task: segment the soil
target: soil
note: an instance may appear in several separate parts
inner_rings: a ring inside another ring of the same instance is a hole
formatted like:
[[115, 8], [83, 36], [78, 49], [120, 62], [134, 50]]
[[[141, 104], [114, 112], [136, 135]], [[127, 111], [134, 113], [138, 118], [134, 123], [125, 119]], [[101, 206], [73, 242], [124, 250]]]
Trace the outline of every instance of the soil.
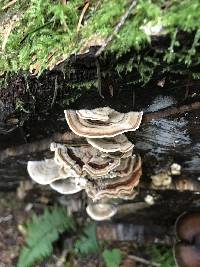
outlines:
[[[39, 195], [37, 201], [31, 202], [27, 194], [23, 195], [26, 199], [20, 200], [19, 189], [17, 193], [1, 193], [0, 200], [0, 267], [17, 267], [17, 261], [21, 248], [24, 243], [24, 231], [23, 224], [30, 218], [33, 211], [38, 214], [42, 213], [46, 205], [51, 205], [53, 202], [58, 204], [59, 196], [53, 196], [47, 192]], [[97, 255], [88, 257], [89, 256], [77, 258], [69, 257], [67, 247], [63, 246], [67, 237], [65, 234], [61, 236], [59, 241], [55, 243], [53, 255], [40, 264], [35, 265], [35, 267], [79, 267], [83, 266], [90, 267], [105, 267], [102, 258]], [[109, 248], [119, 248], [122, 253], [123, 259], [121, 267], [145, 267], [140, 263], [136, 263], [131, 257], [132, 254], [149, 259], [149, 255], [145, 253], [141, 253], [140, 247], [134, 242], [109, 242]]]

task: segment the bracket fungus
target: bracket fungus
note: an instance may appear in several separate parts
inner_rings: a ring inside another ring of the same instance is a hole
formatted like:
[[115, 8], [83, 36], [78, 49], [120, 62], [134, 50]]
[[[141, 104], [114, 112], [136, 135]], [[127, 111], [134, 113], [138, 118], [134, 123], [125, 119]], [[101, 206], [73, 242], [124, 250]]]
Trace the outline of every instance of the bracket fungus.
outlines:
[[106, 179], [97, 181], [97, 183], [91, 188], [87, 188], [86, 191], [89, 197], [91, 197], [94, 201], [99, 199], [108, 198], [123, 198], [124, 193], [126, 195], [131, 194], [134, 190], [134, 188], [138, 185], [141, 174], [141, 160], [139, 156], [134, 166], [133, 171], [131, 174], [123, 176], [122, 177], [116, 176], [115, 179]]
[[179, 241], [175, 244], [174, 249], [174, 255], [176, 263], [178, 267], [199, 267], [200, 265], [200, 213], [198, 212], [195, 212], [191, 213], [183, 213], [177, 220], [175, 225], [175, 229], [177, 238]]
[[[68, 143], [52, 143], [50, 149], [54, 154], [54, 158], [42, 161], [30, 161], [27, 166], [28, 172], [32, 179], [41, 184], [49, 184], [51, 188], [62, 194], [74, 194], [84, 189], [87, 194], [93, 201], [113, 199], [119, 198], [124, 199], [133, 199], [137, 193], [135, 189], [139, 182], [142, 173], [140, 156], [133, 154], [134, 144], [128, 140], [123, 133], [129, 131], [134, 131], [140, 126], [143, 112], [138, 112], [120, 113], [108, 107], [89, 110], [66, 110], [65, 114], [67, 122], [73, 134], [69, 133], [70, 137]], [[95, 220], [102, 220], [110, 218], [116, 213], [117, 208], [109, 203], [95, 203], [87, 207], [88, 214]]]
[[92, 120], [105, 122], [109, 120], [109, 115], [113, 110], [109, 107], [104, 107], [102, 108], [98, 108], [91, 110], [77, 110], [76, 112], [80, 118], [88, 120]]
[[131, 143], [125, 135], [121, 134], [119, 135], [114, 137], [108, 138], [101, 138], [103, 139], [95, 138], [87, 138], [87, 142], [94, 147], [101, 151], [106, 153], [115, 152], [120, 152], [125, 153], [133, 149], [134, 145], [134, 144]]
[[115, 205], [107, 203], [92, 203], [94, 204], [89, 204], [86, 209], [87, 212], [90, 217], [94, 220], [98, 221], [107, 220], [114, 216], [117, 212], [117, 207]]
[[[138, 129], [140, 125], [142, 118], [143, 112], [135, 112], [121, 113], [114, 110], [108, 107], [104, 107], [106, 108], [101, 108], [103, 114], [106, 110], [107, 120], [104, 115], [103, 119], [99, 116], [95, 117], [95, 113], [99, 115], [100, 109], [94, 109], [90, 111], [93, 115], [91, 119], [87, 117], [80, 117], [78, 112], [74, 110], [65, 110], [65, 115], [68, 125], [72, 131], [76, 134], [80, 136], [91, 138], [98, 138], [113, 137], [125, 132], [130, 131], [134, 131]], [[94, 120], [94, 118], [98, 118], [98, 120]]]
[[82, 190], [84, 188], [82, 188], [74, 182], [76, 181], [71, 178], [67, 179], [61, 180], [58, 180], [50, 184], [51, 188], [58, 192], [62, 194], [74, 194]]
[[56, 180], [60, 179], [59, 168], [59, 166], [55, 163], [54, 159], [45, 159], [47, 160], [39, 161], [29, 161], [27, 165], [27, 169], [30, 176], [34, 181], [40, 184], [45, 185], [46, 185]]

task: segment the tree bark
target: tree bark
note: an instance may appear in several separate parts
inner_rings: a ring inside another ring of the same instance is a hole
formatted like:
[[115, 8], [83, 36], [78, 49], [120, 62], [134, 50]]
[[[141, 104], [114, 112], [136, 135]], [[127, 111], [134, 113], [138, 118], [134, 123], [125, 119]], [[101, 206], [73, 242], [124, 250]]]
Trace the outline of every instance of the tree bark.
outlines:
[[[111, 72], [109, 77], [101, 78], [104, 99], [100, 97], [96, 88], [89, 90], [82, 91], [80, 97], [71, 104], [65, 105], [69, 98], [76, 96], [77, 91], [65, 85], [74, 81], [90, 81], [96, 79], [96, 66], [93, 57], [86, 60], [83, 56], [74, 66], [75, 72], [68, 78], [64, 64], [51, 72], [47, 72], [39, 78], [19, 74], [10, 78], [8, 85], [0, 91], [1, 106], [0, 125], [0, 172], [1, 176], [0, 191], [15, 190], [21, 181], [29, 179], [26, 169], [27, 161], [40, 159], [52, 156], [49, 150], [49, 146], [52, 141], [63, 141], [64, 135], [69, 129], [65, 120], [63, 110], [67, 108], [79, 109], [84, 108], [94, 108], [107, 105], [121, 112], [127, 112], [133, 110], [144, 110], [144, 117], [140, 129], [132, 133], [127, 133], [128, 138], [135, 144], [135, 151], [141, 155], [143, 164], [143, 174], [139, 188], [139, 194], [131, 203], [141, 203], [149, 195], [153, 197], [154, 204], [140, 210], [133, 209], [126, 214], [121, 209], [116, 218], [117, 222], [139, 225], [160, 225], [164, 229], [173, 225], [177, 216], [185, 210], [192, 210], [198, 208], [200, 199], [199, 194], [200, 160], [200, 122], [199, 117], [200, 113], [199, 106], [199, 82], [191, 79], [189, 85], [187, 77], [172, 74], [157, 75], [144, 87], [136, 85], [130, 74], [120, 78], [115, 72]], [[181, 167], [181, 176], [172, 178], [175, 185], [177, 179], [185, 179], [195, 185], [193, 190], [179, 193], [175, 187], [170, 190], [151, 189], [151, 176], [163, 172], [168, 172], [172, 163], [178, 163]], [[184, 109], [179, 107], [195, 107], [195, 108]], [[174, 110], [167, 114], [165, 110]], [[164, 79], [164, 85], [160, 85]], [[156, 118], [155, 114], [160, 114]]]

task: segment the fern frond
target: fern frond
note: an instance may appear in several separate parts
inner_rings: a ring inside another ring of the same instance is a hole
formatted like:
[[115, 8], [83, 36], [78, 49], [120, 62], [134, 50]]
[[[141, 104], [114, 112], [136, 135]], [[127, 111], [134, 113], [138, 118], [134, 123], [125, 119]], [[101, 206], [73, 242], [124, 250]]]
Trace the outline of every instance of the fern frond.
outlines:
[[80, 237], [75, 243], [75, 252], [78, 253], [85, 255], [85, 254], [89, 254], [96, 253], [98, 250], [98, 244], [96, 236], [96, 227], [94, 223], [89, 223], [91, 224], [87, 224], [84, 228], [83, 233]]
[[115, 248], [115, 249], [110, 250], [106, 249], [104, 250], [102, 255], [105, 263], [106, 265], [106, 267], [119, 267], [122, 260], [122, 254], [120, 250]]
[[66, 211], [62, 208], [57, 206], [50, 210], [46, 209], [43, 215], [39, 216], [33, 215], [31, 220], [27, 224], [27, 232], [26, 245], [22, 249], [18, 262], [18, 267], [31, 267], [35, 263], [42, 260], [47, 257], [51, 255], [53, 248], [52, 243], [58, 239], [60, 233], [64, 232], [66, 230], [74, 230], [75, 228], [74, 222], [72, 218], [67, 215]]

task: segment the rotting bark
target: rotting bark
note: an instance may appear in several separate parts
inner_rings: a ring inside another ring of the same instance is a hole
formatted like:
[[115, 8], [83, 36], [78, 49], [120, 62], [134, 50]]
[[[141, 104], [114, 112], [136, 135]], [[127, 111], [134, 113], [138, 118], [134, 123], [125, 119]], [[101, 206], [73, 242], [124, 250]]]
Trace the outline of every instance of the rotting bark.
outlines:
[[134, 241], [138, 243], [138, 244], [157, 243], [163, 244], [170, 245], [173, 243], [173, 238], [169, 233], [169, 229], [161, 227], [152, 224], [145, 227], [141, 225], [137, 225], [122, 223], [102, 223], [98, 225], [97, 226], [97, 236], [99, 240], [116, 241], [120, 242], [123, 241]]
[[[199, 207], [199, 195], [191, 192], [178, 193], [172, 190], [156, 190], [151, 188], [150, 176], [162, 172], [167, 172], [171, 164], [175, 162], [182, 166], [181, 176], [177, 178], [173, 177], [172, 189], [177, 189], [176, 184], [177, 180], [185, 179], [195, 185], [195, 191], [199, 191], [199, 183], [197, 179], [200, 175], [200, 139], [199, 134], [200, 128], [199, 115], [199, 81], [193, 80], [188, 84], [188, 78], [173, 74], [157, 75], [145, 86], [141, 87], [134, 84], [130, 74], [120, 78], [115, 72], [111, 72], [109, 77], [101, 77], [103, 100], [99, 95], [96, 88], [86, 91], [82, 91], [82, 96], [67, 107], [76, 109], [87, 108], [93, 108], [107, 105], [119, 111], [124, 112], [135, 110], [144, 110], [143, 122], [139, 130], [133, 133], [127, 133], [128, 138], [132, 140], [135, 145], [137, 152], [141, 154], [143, 162], [143, 174], [142, 181], [139, 187], [139, 194], [131, 203], [133, 204], [130, 209], [122, 208], [120, 203], [119, 213], [115, 219], [118, 223], [129, 223], [148, 228], [150, 224], [161, 227], [161, 231], [166, 230], [169, 234], [169, 229], [174, 223], [177, 216], [184, 211]], [[26, 78], [23, 74], [11, 78], [7, 87], [0, 92], [1, 102], [0, 157], [0, 172], [1, 176], [0, 191], [15, 190], [21, 181], [27, 179], [26, 165], [28, 160], [34, 160], [53, 157], [48, 146], [53, 141], [61, 142], [66, 141], [64, 133], [69, 130], [65, 121], [63, 110], [66, 106], [64, 101], [76, 93], [65, 84], [75, 81], [90, 81], [97, 78], [97, 73], [93, 56], [87, 60], [82, 56], [74, 66], [75, 73], [64, 76], [66, 70], [63, 66], [45, 74], [38, 79], [30, 76]], [[143, 202], [147, 194], [154, 198], [154, 205], [141, 209], [134, 209], [139, 203]], [[24, 104], [16, 112], [16, 103], [20, 104], [19, 99]], [[158, 82], [165, 80], [162, 88]], [[152, 233], [155, 238], [156, 233]]]

